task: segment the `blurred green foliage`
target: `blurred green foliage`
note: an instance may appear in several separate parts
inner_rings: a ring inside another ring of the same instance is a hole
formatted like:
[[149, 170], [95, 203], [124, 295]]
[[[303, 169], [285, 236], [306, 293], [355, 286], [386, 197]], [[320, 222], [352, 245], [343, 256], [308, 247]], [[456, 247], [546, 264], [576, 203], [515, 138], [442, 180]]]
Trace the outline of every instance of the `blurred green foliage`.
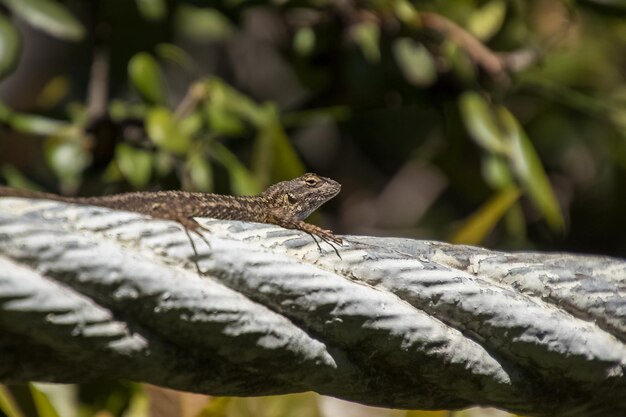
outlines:
[[[506, 247], [559, 247], [620, 254], [626, 245], [623, 237], [601, 238], [588, 218], [602, 207], [604, 223], [624, 226], [622, 211], [626, 144], [626, 90], [620, 69], [626, 26], [612, 15], [625, 11], [621, 2], [477, 1], [411, 3], [404, 0], [347, 2], [321, 1], [214, 2], [211, 7], [188, 1], [139, 0], [133, 3], [112, 1], [0, 0], [0, 75], [7, 85], [39, 85], [22, 101], [3, 91], [0, 117], [5, 131], [0, 146], [9, 149], [0, 160], [6, 182], [16, 185], [32, 181], [65, 194], [89, 194], [133, 189], [182, 188], [211, 192], [256, 193], [272, 182], [301, 174], [307, 166], [346, 183], [335, 229], [357, 232], [422, 236]], [[42, 50], [40, 32], [69, 43], [53, 45], [60, 56], [56, 71], [38, 71], [19, 65], [22, 49]], [[397, 216], [384, 207], [403, 205], [407, 193], [422, 202], [405, 207], [415, 215]], [[397, 179], [404, 166], [420, 165], [424, 178]], [[39, 149], [31, 142], [21, 145], [20, 136], [39, 137]], [[431, 194], [407, 183], [431, 185]], [[441, 179], [439, 186], [427, 182], [432, 175]], [[67, 48], [75, 58], [62, 60]], [[392, 187], [394, 180], [404, 184], [402, 189]], [[387, 202], [373, 197], [381, 191]], [[331, 132], [330, 140], [316, 130]]]
[[[312, 170], [342, 182], [342, 194], [325, 206], [325, 220], [338, 232], [431, 238], [503, 248], [570, 250], [626, 256], [626, 20], [626, 2], [619, 0], [471, 0], [447, 1], [369, 0], [341, 2], [330, 0], [193, 1], [179, 0], [0, 0], [0, 176], [8, 184], [74, 194], [97, 194], [139, 189], [179, 188], [209, 192], [255, 194], [271, 183]], [[0, 390], [0, 409], [12, 416], [3, 399]]]
[[[3, 131], [0, 156], [5, 182], [15, 185], [31, 184], [69, 194], [92, 194], [138, 189], [173, 188], [243, 194], [256, 193], [271, 183], [315, 169], [344, 183], [338, 214], [331, 220], [338, 231], [424, 237], [503, 247], [572, 249], [623, 255], [626, 239], [615, 231], [626, 225], [622, 215], [626, 205], [623, 196], [626, 161], [626, 88], [622, 71], [626, 24], [613, 15], [625, 12], [623, 2], [509, 1], [504, 0], [412, 3], [404, 0], [371, 0], [344, 4], [330, 0], [310, 1], [213, 2], [210, 6], [190, 1], [137, 0], [132, 2], [114, 1], [0, 0], [0, 77], [4, 77], [0, 107]], [[50, 54], [52, 48], [52, 69], [19, 65], [24, 50]], [[402, 178], [403, 168], [420, 166], [414, 178]], [[591, 219], [599, 215], [607, 229], [599, 230]], [[15, 90], [27, 90], [31, 95], [16, 97]], [[387, 207], [404, 207], [401, 215]]]
[[[114, 416], [127, 417], [330, 417], [346, 415], [358, 415], [364, 417], [483, 417], [486, 409], [477, 408], [453, 412], [443, 411], [389, 410], [355, 404], [309, 392], [305, 393], [251, 398], [215, 397], [179, 392], [156, 387], [125, 383], [116, 384], [104, 383], [100, 384], [71, 385], [31, 384], [27, 387], [12, 388], [10, 394], [6, 394], [9, 390], [0, 387], [0, 414], [9, 417], [25, 417], [29, 416], [50, 417], [110, 417]], [[497, 417], [507, 417], [513, 415], [495, 410], [490, 410], [490, 415]], [[3, 398], [7, 398], [14, 403], [11, 409], [4, 408]], [[22, 412], [16, 405], [28, 411]]]

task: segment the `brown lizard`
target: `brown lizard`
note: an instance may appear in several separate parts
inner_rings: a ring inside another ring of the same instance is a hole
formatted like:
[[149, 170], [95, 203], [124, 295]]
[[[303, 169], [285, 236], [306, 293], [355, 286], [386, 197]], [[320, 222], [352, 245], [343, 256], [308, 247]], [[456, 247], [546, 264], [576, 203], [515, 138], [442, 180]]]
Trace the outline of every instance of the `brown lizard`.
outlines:
[[236, 220], [275, 224], [285, 228], [301, 230], [312, 236], [317, 236], [324, 241], [341, 244], [342, 240], [330, 231], [308, 223], [304, 221], [312, 212], [339, 193], [341, 186], [335, 181], [309, 172], [300, 177], [274, 184], [256, 196], [236, 196], [178, 191], [136, 192], [94, 197], [71, 197], [0, 186], [0, 196], [8, 196], [51, 200], [69, 203], [98, 206], [140, 213], [156, 218], [177, 221], [188, 231], [192, 231], [203, 237], [199, 232], [202, 227], [193, 217], [207, 217], [225, 220]]

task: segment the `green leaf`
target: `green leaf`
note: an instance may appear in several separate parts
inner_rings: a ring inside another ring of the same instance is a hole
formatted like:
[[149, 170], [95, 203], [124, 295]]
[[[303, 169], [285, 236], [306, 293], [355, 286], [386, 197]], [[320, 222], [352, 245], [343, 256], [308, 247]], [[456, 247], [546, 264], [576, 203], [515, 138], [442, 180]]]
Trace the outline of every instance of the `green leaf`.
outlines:
[[246, 131], [246, 127], [243, 121], [235, 114], [227, 109], [220, 101], [211, 100], [206, 102], [205, 111], [211, 132], [219, 135], [232, 136], [241, 136]]
[[189, 54], [185, 50], [178, 46], [170, 43], [161, 43], [156, 46], [155, 50], [158, 56], [162, 59], [170, 61], [178, 65], [189, 72], [197, 73], [200, 71], [197, 64]]
[[505, 229], [508, 234], [509, 235], [519, 239], [524, 239], [526, 236], [526, 223], [522, 207], [521, 207], [519, 201], [512, 205], [506, 214], [504, 219], [504, 223]]
[[140, 189], [145, 187], [148, 183], [151, 177], [152, 167], [152, 159], [151, 154], [147, 151], [139, 149], [136, 149], [126, 144], [118, 144], [116, 147], [115, 158], [118, 166], [123, 175], [134, 188]]
[[301, 56], [305, 57], [310, 56], [313, 51], [315, 47], [316, 40], [316, 36], [315, 32], [312, 28], [308, 27], [305, 27], [298, 29], [294, 36], [293, 41], [293, 47], [296, 53]]
[[161, 150], [157, 150], [154, 154], [152, 164], [156, 175], [162, 178], [167, 176], [171, 173], [174, 168], [177, 161], [175, 159], [170, 153]]
[[85, 34], [85, 29], [78, 19], [71, 14], [65, 7], [56, 1], [48, 0], [1, 0], [15, 15], [21, 18], [31, 25], [51, 35], [64, 40], [76, 41], [84, 39]]
[[211, 148], [212, 156], [222, 164], [229, 171], [231, 187], [234, 193], [238, 195], [253, 195], [258, 194], [261, 190], [261, 188], [248, 169], [238, 160], [236, 156], [225, 147], [219, 143], [215, 142]]
[[18, 409], [12, 396], [5, 386], [0, 385], [0, 411], [8, 417], [24, 417], [24, 414]]
[[474, 11], [469, 17], [467, 25], [469, 31], [482, 41], [487, 41], [501, 29], [506, 13], [506, 2], [502, 0], [492, 0], [480, 8]]
[[151, 21], [158, 21], [162, 20], [165, 16], [167, 12], [167, 6], [164, 0], [135, 0], [139, 11], [144, 18]]
[[21, 49], [20, 37], [13, 23], [8, 19], [4, 15], [0, 14], [0, 79], [4, 78], [14, 70], [19, 60]]
[[422, 45], [417, 43], [409, 38], [397, 38], [393, 44], [393, 51], [395, 59], [408, 82], [416, 86], [425, 87], [432, 85], [437, 80], [437, 73], [434, 59], [428, 50]]
[[14, 188], [42, 191], [37, 185], [31, 181], [20, 172], [17, 168], [12, 165], [5, 165], [0, 168], [0, 171], [5, 180], [8, 185]]
[[415, 8], [410, 1], [406, 0], [398, 0], [393, 2], [394, 13], [399, 20], [405, 24], [409, 25], [413, 25], [415, 21], [419, 19], [419, 14]]
[[51, 109], [58, 105], [63, 99], [67, 97], [71, 89], [71, 85], [69, 77], [64, 75], [60, 75], [50, 78], [39, 92], [37, 99], [37, 103], [40, 108]]
[[202, 152], [191, 152], [188, 157], [186, 166], [188, 171], [191, 184], [194, 190], [205, 192], [210, 192], [213, 188], [213, 176], [211, 164], [205, 159]]
[[112, 119], [116, 121], [120, 121], [127, 118], [134, 118], [143, 119], [147, 112], [147, 106], [144, 104], [132, 103], [128, 101], [119, 99], [112, 99], [109, 104], [109, 113]]
[[442, 42], [441, 51], [446, 63], [451, 69], [453, 74], [461, 81], [469, 85], [473, 85], [476, 83], [477, 77], [476, 69], [473, 61], [469, 57], [466, 51], [451, 40], [446, 39]]
[[205, 406], [200, 411], [195, 417], [228, 417], [228, 409], [232, 401], [232, 397], [211, 397]]
[[510, 150], [509, 154], [514, 172], [519, 181], [528, 191], [529, 196], [545, 218], [547, 223], [553, 230], [560, 231], [564, 230], [564, 222], [558, 202], [542, 164], [531, 142], [517, 120], [507, 109], [500, 107], [498, 113], [505, 131]]
[[452, 243], [459, 244], [463, 244], [476, 245], [480, 244], [518, 199], [521, 193], [519, 189], [514, 186], [510, 186], [497, 194], [489, 200], [466, 221], [458, 232], [451, 239]]
[[19, 113], [15, 113], [9, 118], [9, 123], [13, 129], [19, 132], [41, 135], [57, 135], [70, 136], [76, 132], [72, 125], [66, 122], [35, 115]]
[[124, 412], [121, 417], [148, 417], [151, 415], [150, 410], [150, 400], [148, 395], [142, 385], [135, 383], [133, 385], [132, 394], [130, 398], [128, 406]]
[[380, 30], [377, 24], [369, 22], [365, 22], [354, 25], [351, 29], [351, 35], [361, 50], [366, 60], [370, 63], [376, 63], [380, 61], [381, 55], [379, 44], [380, 42]]
[[130, 80], [132, 84], [145, 100], [153, 104], [158, 104], [162, 105], [166, 103], [165, 81], [158, 64], [154, 58], [149, 53], [141, 52], [133, 56], [129, 62], [128, 67]]
[[459, 104], [462, 118], [466, 128], [475, 142], [484, 148], [489, 152], [494, 153], [501, 154], [505, 152], [506, 146], [504, 141], [496, 119], [488, 103], [477, 93], [469, 91], [462, 94], [459, 99]]
[[202, 116], [199, 112], [194, 112], [183, 118], [178, 120], [178, 126], [180, 130], [183, 135], [188, 137], [192, 137], [198, 133], [202, 127], [203, 120]]
[[181, 155], [187, 153], [191, 144], [191, 137], [185, 134], [179, 123], [167, 108], [158, 107], [149, 111], [146, 120], [146, 127], [148, 134], [153, 142], [161, 149]]
[[284, 179], [290, 179], [301, 175], [304, 171], [304, 165], [293, 148], [293, 147], [281, 124], [275, 107], [269, 104], [263, 107], [263, 121], [259, 126], [259, 131], [255, 143], [252, 158], [253, 171], [256, 177], [266, 184], [271, 180]]
[[45, 154], [48, 164], [57, 176], [70, 188], [76, 187], [80, 182], [81, 175], [83, 171], [89, 164], [91, 160], [91, 155], [89, 155], [79, 140], [68, 140], [52, 137], [47, 140], [45, 144]]
[[202, 42], [211, 42], [227, 40], [234, 32], [233, 26], [229, 20], [216, 9], [197, 7], [187, 4], [183, 4], [178, 7], [175, 22], [177, 30], [184, 36]]
[[266, 122], [265, 116], [266, 116], [264, 108], [217, 78], [214, 78], [206, 82], [206, 86], [208, 93], [208, 97], [211, 102], [222, 106], [224, 109], [242, 119], [258, 127]]
[[29, 384], [29, 387], [35, 407], [37, 411], [37, 417], [59, 417], [59, 415], [55, 409], [52, 405], [46, 394], [45, 394], [34, 386], [33, 384]]
[[8, 107], [4, 102], [0, 101], [0, 120], [8, 124], [11, 118], [14, 114], [11, 108]]
[[514, 184], [513, 178], [506, 160], [501, 156], [492, 154], [488, 154], [482, 161], [482, 173], [485, 180], [493, 189], [502, 189]]
[[102, 179], [103, 183], [107, 184], [118, 183], [124, 180], [124, 177], [120, 170], [119, 166], [114, 159], [106, 166], [106, 168], [102, 175]]

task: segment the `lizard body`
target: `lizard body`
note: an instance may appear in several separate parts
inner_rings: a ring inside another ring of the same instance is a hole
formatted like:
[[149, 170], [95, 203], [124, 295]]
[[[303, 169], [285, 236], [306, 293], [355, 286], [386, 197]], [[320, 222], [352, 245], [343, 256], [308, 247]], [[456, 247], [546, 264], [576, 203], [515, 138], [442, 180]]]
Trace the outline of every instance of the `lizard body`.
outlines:
[[225, 220], [236, 220], [275, 224], [286, 228], [300, 230], [319, 237], [323, 240], [341, 244], [342, 240], [329, 231], [304, 221], [313, 211], [339, 193], [341, 186], [336, 181], [310, 173], [300, 177], [274, 184], [256, 196], [236, 196], [179, 191], [134, 192], [94, 197], [71, 197], [0, 186], [0, 196], [7, 196], [50, 200], [76, 204], [91, 205], [140, 213], [156, 218], [177, 221], [187, 229], [198, 233], [201, 226], [193, 217], [207, 217]]

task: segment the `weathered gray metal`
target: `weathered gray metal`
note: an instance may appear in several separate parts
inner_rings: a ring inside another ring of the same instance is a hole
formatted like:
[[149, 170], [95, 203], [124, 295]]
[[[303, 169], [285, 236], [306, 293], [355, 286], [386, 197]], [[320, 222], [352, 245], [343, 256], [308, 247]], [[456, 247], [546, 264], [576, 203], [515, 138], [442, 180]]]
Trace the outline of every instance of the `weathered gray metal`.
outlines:
[[[324, 242], [320, 250], [309, 235], [268, 225], [206, 220], [208, 244], [192, 234], [199, 255], [195, 257], [187, 236], [176, 223], [153, 220], [131, 213], [42, 201], [3, 198], [0, 203], [0, 382], [48, 381], [75, 382], [101, 377], [117, 377], [216, 395], [265, 395], [310, 390], [359, 402], [397, 408], [446, 409], [485, 404], [530, 415], [626, 416], [626, 261], [611, 258], [557, 254], [497, 252], [479, 248], [416, 240], [347, 236], [338, 254]], [[195, 261], [204, 274], [197, 275]]]

